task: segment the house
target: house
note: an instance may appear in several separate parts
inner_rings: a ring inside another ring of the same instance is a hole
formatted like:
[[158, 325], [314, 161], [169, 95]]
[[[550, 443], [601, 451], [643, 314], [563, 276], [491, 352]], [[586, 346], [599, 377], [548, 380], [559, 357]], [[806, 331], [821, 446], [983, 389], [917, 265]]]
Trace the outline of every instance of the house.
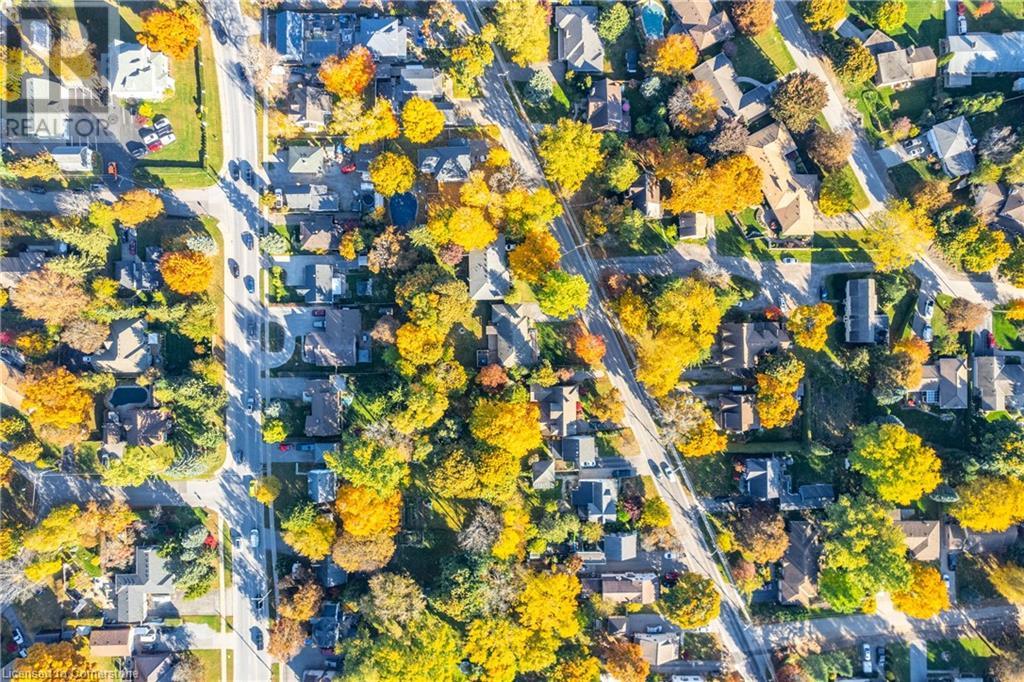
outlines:
[[658, 220], [662, 219], [663, 213], [661, 202], [661, 189], [659, 180], [652, 172], [644, 172], [633, 184], [629, 190], [630, 198], [635, 209], [642, 212], [648, 218]]
[[679, 659], [681, 640], [681, 634], [673, 632], [661, 632], [657, 633], [638, 633], [633, 636], [634, 643], [639, 646], [641, 655], [653, 668], [667, 664]]
[[1010, 223], [1019, 230], [1024, 229], [1024, 185], [1015, 185], [1008, 192], [1004, 203], [999, 211], [999, 217]]
[[617, 482], [613, 479], [603, 478], [584, 481], [580, 481], [577, 488], [572, 492], [572, 502], [583, 521], [603, 523], [614, 521], [616, 517], [618, 488]]
[[846, 343], [857, 344], [876, 344], [887, 337], [889, 321], [885, 314], [878, 312], [878, 306], [875, 281], [872, 277], [847, 280], [846, 287], [844, 321]]
[[123, 415], [124, 439], [129, 446], [148, 447], [165, 444], [173, 426], [172, 416], [169, 410], [156, 408], [126, 410]]
[[303, 359], [307, 362], [323, 367], [344, 367], [356, 365], [359, 359], [358, 350], [358, 342], [362, 329], [362, 317], [359, 309], [349, 308], [332, 308], [327, 308], [324, 319], [324, 329], [314, 328], [303, 338]]
[[397, 17], [389, 17], [375, 18], [365, 17], [360, 19], [359, 30], [355, 41], [367, 47], [377, 60], [385, 59], [390, 60], [404, 60], [407, 55], [408, 30]]
[[1014, 364], [1007, 364], [1005, 356], [975, 356], [973, 379], [980, 400], [979, 409], [985, 412], [1002, 411], [1019, 412], [1024, 404], [1024, 365]]
[[0, 359], [0, 403], [20, 411], [24, 398], [21, 388], [25, 380], [23, 368], [18, 366], [6, 355], [2, 355]]
[[491, 306], [491, 322], [487, 327], [488, 358], [493, 358], [492, 362], [496, 362], [507, 368], [519, 366], [534, 366], [539, 360], [539, 344], [531, 307], [524, 304], [514, 305], [496, 304]]
[[7, 255], [0, 257], [0, 287], [10, 290], [16, 286], [27, 274], [41, 269], [47, 260], [47, 255], [39, 251], [24, 251], [13, 255]]
[[748, 122], [766, 113], [769, 91], [765, 86], [757, 86], [744, 93], [739, 86], [738, 75], [732, 63], [724, 53], [719, 54], [701, 63], [692, 70], [693, 77], [697, 80], [704, 81], [709, 84], [720, 107], [726, 114], [742, 118]]
[[799, 485], [796, 493], [784, 492], [780, 499], [780, 509], [784, 511], [791, 510], [823, 509], [829, 504], [835, 501], [835, 492], [832, 484], [818, 483]]
[[550, 437], [562, 437], [575, 435], [582, 425], [578, 420], [580, 401], [579, 385], [543, 387], [533, 383], [530, 387], [530, 401], [539, 403], [541, 428], [543, 435]]
[[165, 601], [175, 594], [174, 577], [166, 570], [165, 559], [158, 555], [158, 547], [137, 547], [135, 553], [135, 569], [133, 573], [114, 575], [114, 599], [116, 603], [116, 617], [118, 623], [140, 623], [146, 620], [155, 599]]
[[913, 392], [921, 403], [935, 406], [939, 409], [966, 409], [968, 405], [968, 370], [966, 360], [958, 358], [940, 358], [935, 362], [924, 365], [922, 369], [922, 381]]
[[603, 548], [607, 561], [616, 562], [630, 561], [636, 558], [638, 553], [638, 537], [636, 532], [629, 533], [610, 533], [605, 535], [603, 539]]
[[114, 267], [119, 284], [126, 289], [138, 292], [145, 292], [154, 291], [160, 287], [162, 280], [157, 263], [152, 261], [142, 261], [136, 258], [123, 261], [116, 261]]
[[678, 228], [677, 233], [680, 239], [707, 239], [713, 231], [715, 226], [715, 221], [713, 216], [702, 212], [684, 212], [677, 215]]
[[53, 32], [48, 19], [23, 19], [20, 23], [23, 43], [26, 50], [44, 62], [46, 62], [53, 44]]
[[876, 57], [880, 54], [895, 51], [900, 49], [898, 43], [881, 30], [875, 29], [868, 34], [862, 41], [863, 46], [868, 49], [869, 53]]
[[275, 30], [277, 50], [285, 62], [304, 65], [317, 66], [329, 57], [338, 55], [342, 46], [352, 46], [354, 17], [350, 15], [311, 12], [281, 11], [276, 17]]
[[946, 174], [954, 178], [963, 176], [973, 172], [976, 166], [975, 156], [973, 151], [977, 143], [969, 124], [964, 116], [959, 116], [932, 127], [927, 134], [927, 139], [934, 153], [939, 159]]
[[335, 271], [334, 267], [328, 263], [314, 263], [306, 265], [305, 269], [306, 279], [306, 286], [305, 301], [310, 304], [332, 303], [337, 296], [342, 296], [346, 288], [344, 275]]
[[777, 122], [749, 136], [747, 154], [762, 171], [761, 190], [775, 219], [774, 227], [781, 237], [813, 235], [815, 228], [815, 212], [812, 198], [817, 188], [817, 175], [795, 173], [789, 159], [796, 157], [797, 149], [796, 144], [786, 128]]
[[640, 30], [645, 40], [650, 41], [665, 38], [665, 23], [667, 15], [666, 9], [659, 0], [641, 0], [636, 5], [635, 10]]
[[101, 658], [122, 658], [130, 656], [132, 639], [130, 627], [118, 627], [116, 628], [93, 628], [89, 634], [89, 654], [94, 657]]
[[131, 659], [131, 668], [132, 674], [131, 679], [135, 682], [173, 682], [173, 676], [175, 665], [175, 659], [173, 654], [169, 652], [135, 655]]
[[969, 552], [976, 555], [997, 553], [998, 554], [1004, 553], [1017, 543], [1019, 539], [1024, 532], [1019, 525], [1011, 527], [1004, 531], [984, 532], [970, 531], [954, 523], [945, 523], [946, 543], [949, 552]]
[[336, 564], [329, 553], [322, 562], [317, 567], [317, 573], [322, 585], [327, 589], [338, 586], [343, 585], [347, 583], [347, 572]]
[[619, 132], [628, 134], [631, 128], [631, 121], [629, 113], [629, 102], [622, 96], [622, 83], [604, 78], [594, 82], [588, 97], [588, 121], [594, 130], [602, 132]]
[[298, 240], [298, 246], [300, 250], [316, 253], [332, 253], [337, 251], [339, 246], [342, 232], [334, 216], [330, 215], [288, 214], [285, 219], [288, 226], [293, 229], [297, 226]]
[[729, 394], [720, 396], [718, 403], [718, 408], [715, 414], [715, 420], [719, 427], [728, 432], [739, 433], [760, 429], [760, 420], [755, 408], [755, 397], [750, 394]]
[[895, 524], [903, 534], [906, 545], [913, 559], [923, 562], [937, 561], [939, 559], [942, 529], [941, 521], [935, 520], [894, 520]]
[[882, 52], [876, 55], [877, 69], [874, 78], [875, 82], [879, 87], [888, 86], [896, 88], [909, 85], [915, 81], [934, 78], [937, 72], [937, 58], [931, 47], [912, 47], [908, 48]]
[[93, 173], [94, 169], [95, 152], [90, 147], [83, 145], [75, 146], [57, 146], [52, 148], [50, 152], [62, 172], [67, 173]]
[[113, 321], [110, 326], [110, 334], [101, 351], [85, 358], [92, 366], [95, 371], [104, 372], [122, 376], [136, 376], [143, 373], [152, 363], [152, 349], [157, 343], [156, 335], [147, 334], [147, 324], [143, 318], [132, 319], [121, 319]]
[[307, 491], [308, 495], [314, 504], [330, 504], [334, 502], [337, 496], [337, 473], [330, 469], [312, 469], [307, 474]]
[[950, 35], [943, 43], [945, 53], [951, 54], [946, 65], [945, 85], [950, 88], [969, 87], [976, 76], [992, 76], [1004, 74], [1016, 74], [1024, 72], [1024, 31], [1013, 31], [1000, 34], [984, 33], [968, 33], [964, 35]]
[[23, 98], [26, 108], [23, 121], [25, 128], [22, 133], [42, 139], [66, 139], [69, 120], [69, 99], [68, 90], [62, 84], [40, 77], [25, 77], [23, 87]]
[[333, 653], [334, 648], [339, 638], [341, 626], [340, 619], [340, 608], [338, 602], [324, 602], [316, 617], [310, 619], [311, 633], [311, 638], [315, 646], [323, 650], [329, 650]]
[[783, 481], [781, 461], [775, 457], [767, 458], [751, 458], [746, 460], [745, 467], [741, 482], [741, 489], [749, 496], [760, 501], [767, 501], [779, 499]]
[[303, 400], [309, 402], [311, 410], [310, 414], [306, 416], [304, 426], [305, 435], [311, 437], [327, 437], [339, 435], [341, 431], [342, 402], [340, 393], [334, 387], [329, 380], [311, 382], [303, 392]]
[[543, 459], [534, 463], [531, 467], [531, 472], [532, 488], [540, 490], [545, 490], [553, 488], [557, 485], [555, 473], [556, 471], [555, 461], [551, 459]]
[[735, 30], [726, 12], [720, 11], [710, 17], [709, 21], [703, 24], [685, 27], [686, 31], [696, 45], [699, 50], [703, 51], [734, 36]]
[[977, 184], [973, 186], [971, 192], [974, 205], [974, 212], [979, 215], [989, 217], [998, 212], [1004, 205], [1008, 197], [999, 183], [991, 182], [993, 183]]
[[330, 94], [322, 87], [302, 81], [290, 88], [288, 95], [288, 119], [307, 133], [314, 133], [322, 131], [330, 121], [332, 109], [332, 99]]
[[472, 300], [477, 301], [499, 301], [504, 299], [511, 287], [511, 276], [507, 266], [506, 257], [506, 242], [503, 234], [499, 234], [498, 238], [484, 249], [476, 249], [469, 252], [468, 257], [469, 292]]
[[778, 584], [778, 597], [781, 604], [802, 606], [808, 608], [817, 601], [818, 589], [819, 565], [822, 549], [818, 527], [808, 520], [794, 520], [789, 523], [789, 543], [781, 561], [781, 572]]
[[740, 375], [754, 368], [760, 355], [789, 349], [792, 345], [791, 337], [781, 323], [772, 321], [759, 321], [744, 323], [724, 323], [720, 326], [716, 348], [717, 362], [723, 369]]
[[147, 47], [140, 44], [114, 40], [106, 57], [110, 96], [121, 99], [148, 100], [161, 100], [175, 88], [175, 82], [171, 75], [168, 56], [160, 52], [153, 52]]
[[584, 73], [600, 73], [604, 71], [604, 47], [595, 27], [599, 8], [592, 6], [556, 6], [554, 10], [554, 25], [557, 31], [557, 58], [565, 63], [568, 70]]
[[597, 466], [597, 455], [596, 440], [593, 435], [575, 435], [566, 437], [561, 440], [561, 455], [564, 460], [572, 462], [580, 469]]
[[323, 173], [324, 165], [328, 158], [327, 150], [322, 147], [302, 145], [289, 145], [287, 152], [287, 166], [288, 172], [294, 175], [311, 175], [318, 176]]
[[609, 601], [620, 604], [630, 603], [647, 605], [653, 603], [656, 599], [656, 575], [649, 574], [623, 573], [621, 574], [603, 574], [600, 578], [600, 588], [602, 597]]
[[418, 151], [418, 163], [420, 172], [433, 176], [436, 182], [440, 183], [461, 182], [468, 180], [472, 165], [471, 147], [467, 142], [455, 145], [422, 150]]
[[403, 66], [399, 71], [399, 82], [397, 90], [400, 101], [404, 101], [414, 97], [430, 100], [440, 97], [444, 94], [442, 74], [438, 69], [421, 65]]
[[710, 20], [714, 10], [711, 0], [669, 0], [668, 3], [675, 14], [680, 24], [684, 27], [702, 25], [707, 24]]
[[284, 190], [284, 201], [291, 212], [337, 212], [340, 207], [338, 195], [325, 185], [313, 184], [309, 185], [300, 185]]

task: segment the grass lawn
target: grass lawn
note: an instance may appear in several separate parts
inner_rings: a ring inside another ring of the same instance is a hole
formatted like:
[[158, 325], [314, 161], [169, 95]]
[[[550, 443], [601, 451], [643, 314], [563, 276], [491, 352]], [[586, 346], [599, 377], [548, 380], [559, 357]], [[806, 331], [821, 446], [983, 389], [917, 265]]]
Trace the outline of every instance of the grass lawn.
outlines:
[[626, 73], [625, 56], [626, 52], [632, 49], [639, 52], [643, 50], [635, 26], [631, 23], [617, 41], [611, 44], [605, 43], [605, 53], [606, 59], [605, 70], [611, 72], [608, 76], [618, 79], [626, 79], [636, 75]]
[[898, 643], [891, 643], [886, 646], [887, 658], [887, 672], [891, 672], [894, 676], [894, 682], [909, 682], [910, 678], [909, 665], [909, 649], [906, 644]]
[[226, 682], [233, 679], [233, 651], [229, 649], [226, 653], [227, 661], [227, 680], [223, 680], [221, 675], [220, 656], [220, 649], [210, 649], [194, 650], [191, 651], [203, 663], [205, 674], [204, 679], [208, 682]]
[[704, 497], [715, 497], [735, 493], [737, 487], [733, 479], [735, 473], [731, 456], [727, 453], [720, 453], [697, 458], [684, 458], [684, 464], [692, 480], [697, 495]]
[[944, 175], [937, 171], [933, 170], [928, 162], [922, 159], [915, 159], [909, 162], [888, 169], [888, 173], [893, 184], [901, 196], [906, 197], [910, 196], [919, 185], [929, 180], [936, 179], [945, 179]]
[[[716, 239], [718, 254], [726, 256], [736, 256], [765, 261], [780, 261], [785, 257], [791, 257], [800, 262], [815, 263], [870, 263], [872, 259], [870, 254], [864, 247], [865, 231], [833, 232], [822, 232], [815, 235], [810, 248], [771, 249], [763, 239], [749, 240], [745, 238], [742, 230], [736, 226], [725, 216], [717, 216], [716, 221]], [[750, 226], [756, 225], [752, 209], [747, 209], [738, 216], [742, 224]]]
[[282, 482], [282, 489], [279, 497], [275, 500], [274, 507], [279, 518], [285, 515], [297, 504], [308, 500], [307, 477], [304, 472], [314, 467], [309, 465], [303, 469], [300, 464], [297, 471], [297, 463], [273, 462], [271, 466], [271, 472]]
[[570, 328], [570, 323], [562, 322], [545, 322], [536, 324], [541, 360], [548, 360], [554, 368], [570, 364], [571, 360], [565, 341], [566, 336]]
[[[945, 37], [944, 0], [914, 0], [907, 3], [908, 7], [906, 21], [903, 27], [889, 33], [899, 44], [905, 47], [913, 45], [930, 46], [938, 52], [939, 40]], [[851, 11], [860, 16], [868, 25], [873, 25], [869, 18], [871, 7], [875, 4], [874, 0], [870, 1], [862, 0], [849, 3]]]
[[908, 430], [920, 436], [929, 444], [939, 449], [960, 449], [967, 439], [967, 432], [961, 416], [957, 415], [954, 419], [947, 421], [941, 419], [936, 415], [915, 409], [897, 409], [894, 413], [904, 424]]
[[935, 91], [935, 85], [930, 81], [925, 81], [893, 93], [889, 99], [894, 116], [906, 116], [912, 121], [917, 121], [926, 110], [931, 108]]
[[566, 94], [556, 80], [553, 84], [553, 96], [548, 100], [538, 105], [529, 102], [526, 96], [526, 82], [515, 82], [515, 86], [519, 93], [528, 116], [533, 122], [545, 124], [554, 124], [560, 119], [568, 116], [570, 109], [570, 103]]
[[972, 554], [964, 553], [960, 558], [957, 567], [957, 601], [972, 603], [1001, 598], [999, 593], [992, 584], [980, 560]]
[[853, 193], [851, 198], [851, 202], [854, 209], [863, 210], [867, 208], [870, 203], [865, 191], [853, 171], [848, 163], [838, 172], [848, 180], [853, 189]]
[[928, 666], [929, 670], [943, 670], [958, 669], [963, 674], [982, 676], [988, 672], [989, 660], [997, 654], [981, 639], [976, 637], [968, 637], [955, 640], [947, 640], [927, 642]]
[[964, 0], [967, 8], [967, 14], [968, 32], [988, 32], [1001, 33], [1024, 28], [1024, 0], [1001, 0], [997, 2], [994, 11], [982, 17], [976, 17], [974, 13], [983, 0]]
[[1020, 339], [1018, 335], [1018, 330], [1016, 326], [1006, 318], [1004, 311], [993, 311], [993, 330], [996, 340], [997, 346], [1002, 349], [1024, 351], [1024, 340]]
[[420, 542], [413, 544], [404, 544], [399, 546], [390, 565], [394, 571], [406, 571], [415, 579], [422, 584], [429, 584], [435, 581], [439, 573], [442, 561], [457, 550], [456, 534], [452, 531], [445, 529], [432, 529], [416, 533], [420, 538]]
[[736, 47], [736, 53], [733, 62], [738, 75], [745, 76], [767, 84], [796, 69], [796, 64], [788, 50], [777, 27], [773, 26], [763, 34], [753, 39], [744, 35], [738, 35], [733, 39]]

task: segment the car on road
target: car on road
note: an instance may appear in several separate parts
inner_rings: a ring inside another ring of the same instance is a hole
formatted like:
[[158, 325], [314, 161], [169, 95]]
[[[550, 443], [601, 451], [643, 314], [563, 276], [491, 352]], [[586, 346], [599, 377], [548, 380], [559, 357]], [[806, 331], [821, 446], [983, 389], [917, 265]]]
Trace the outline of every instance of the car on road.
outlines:
[[129, 141], [126, 145], [127, 150], [132, 157], [136, 159], [140, 159], [148, 153], [146, 145], [136, 141]]
[[246, 405], [245, 409], [247, 414], [252, 414], [254, 410], [255, 406], [255, 399], [253, 396], [249, 396], [246, 401]]
[[276, 187], [273, 191], [275, 200], [274, 208], [278, 210], [284, 206], [284, 195], [282, 189]]
[[986, 331], [986, 342], [987, 348], [991, 350], [996, 348], [996, 340], [994, 335], [992, 331]]
[[873, 671], [872, 648], [870, 644], [864, 643], [862, 646], [862, 668], [865, 675], [871, 675]]
[[925, 324], [922, 330], [921, 335], [921, 339], [927, 343], [930, 343], [933, 339], [933, 327], [929, 324]]
[[244, 460], [244, 454], [242, 449], [236, 449], [234, 452], [234, 458], [237, 463], [241, 464]]
[[214, 20], [211, 25], [216, 39], [221, 45], [226, 44], [228, 37], [223, 25], [219, 20]]
[[250, 530], [249, 539], [250, 548], [254, 549], [258, 548], [260, 540], [260, 534], [258, 528], [254, 528]]
[[312, 311], [312, 315], [315, 317], [325, 317], [326, 315], [326, 309], [322, 308], [319, 308]]
[[15, 627], [12, 631], [11, 637], [13, 642], [20, 647], [25, 644], [25, 640], [23, 634], [19, 628]]
[[325, 319], [315, 319], [312, 324], [313, 328], [320, 329], [326, 329], [326, 323]]
[[257, 651], [262, 651], [264, 646], [264, 642], [263, 633], [257, 626], [254, 626], [251, 631], [251, 635], [253, 643]]
[[819, 289], [819, 299], [822, 301], [826, 301], [828, 298], [828, 289], [826, 285], [822, 284]]
[[254, 245], [254, 238], [253, 233], [249, 231], [242, 232], [241, 238], [243, 243], [248, 250], [252, 250]]
[[246, 70], [243, 64], [239, 62], [236, 66], [236, 72], [239, 79], [242, 84], [248, 84], [249, 80], [247, 75]]
[[254, 176], [252, 167], [246, 164], [245, 171], [245, 180], [247, 184], [252, 185]]
[[298, 451], [306, 451], [304, 452], [316, 451], [318, 447], [316, 443], [303, 443], [295, 446]]
[[922, 311], [922, 315], [923, 319], [927, 320], [931, 320], [934, 314], [935, 300], [929, 297], [924, 303]]
[[669, 561], [674, 561], [677, 559], [677, 555], [673, 552], [665, 552], [663, 556], [664, 560]]
[[794, 257], [790, 256], [784, 256], [781, 258], [781, 262], [785, 264], [794, 264], [798, 262]]
[[238, 181], [240, 178], [240, 173], [239, 164], [234, 161], [230, 161], [228, 166], [229, 174], [233, 181]]
[[349, 174], [355, 171], [357, 167], [355, 163], [350, 162], [341, 166], [340, 169], [341, 173], [345, 174]]
[[250, 275], [244, 276], [244, 284], [247, 291], [251, 294], [255, 294], [255, 279]]
[[255, 318], [250, 318], [248, 321], [247, 331], [249, 338], [254, 339], [257, 337], [257, 323]]
[[37, 183], [37, 184], [30, 185], [28, 189], [31, 193], [40, 194], [45, 194], [46, 190], [45, 186]]
[[880, 670], [884, 668], [886, 660], [886, 654], [885, 647], [879, 645], [876, 649], [876, 653], [877, 663]]
[[677, 481], [675, 472], [672, 468], [666, 461], [661, 464], [661, 468], [665, 476], [671, 483]]
[[960, 35], [965, 35], [968, 31], [966, 16], [957, 16], [957, 30]]
[[230, 272], [233, 277], [237, 278], [240, 272], [239, 265], [234, 259], [229, 259], [228, 263]]

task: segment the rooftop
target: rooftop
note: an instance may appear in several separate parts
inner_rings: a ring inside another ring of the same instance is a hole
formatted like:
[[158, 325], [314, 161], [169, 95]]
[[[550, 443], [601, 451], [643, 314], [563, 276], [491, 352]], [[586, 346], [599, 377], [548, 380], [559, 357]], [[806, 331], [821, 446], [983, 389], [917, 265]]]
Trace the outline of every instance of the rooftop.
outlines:
[[169, 596], [174, 594], [174, 580], [172, 575], [167, 572], [164, 559], [158, 555], [156, 547], [137, 547], [135, 553], [136, 563], [134, 572], [129, 574], [117, 574], [114, 578], [114, 584], [117, 618], [119, 623], [140, 623], [145, 619], [149, 609], [150, 597], [154, 595]]
[[89, 357], [94, 370], [119, 375], [139, 375], [151, 365], [152, 358], [146, 323], [142, 317], [134, 320], [122, 319], [113, 321], [110, 326], [110, 334], [101, 351]]
[[470, 297], [476, 301], [501, 301], [507, 295], [511, 287], [511, 276], [506, 263], [506, 242], [503, 234], [499, 234], [496, 240], [485, 248], [470, 251], [468, 255], [469, 289]]
[[574, 71], [588, 73], [601, 73], [604, 69], [604, 46], [596, 31], [595, 24], [599, 8], [592, 6], [556, 6], [554, 10], [554, 24], [558, 32], [557, 39], [557, 49], [558, 59], [565, 61], [568, 68]]
[[948, 86], [961, 87], [971, 84], [972, 76], [1024, 72], [1024, 31], [1014, 31], [1001, 34], [985, 33], [968, 33], [964, 35], [950, 35], [947, 39], [948, 52], [953, 55], [946, 66]]
[[362, 331], [362, 318], [359, 310], [351, 308], [328, 308], [324, 317], [325, 329], [313, 329], [303, 339], [303, 356], [306, 361], [323, 367], [342, 367], [357, 365], [357, 340]]
[[368, 48], [375, 58], [388, 58], [405, 59], [407, 55], [408, 30], [397, 17], [383, 17], [381, 18], [364, 18], [360, 19], [357, 41]]

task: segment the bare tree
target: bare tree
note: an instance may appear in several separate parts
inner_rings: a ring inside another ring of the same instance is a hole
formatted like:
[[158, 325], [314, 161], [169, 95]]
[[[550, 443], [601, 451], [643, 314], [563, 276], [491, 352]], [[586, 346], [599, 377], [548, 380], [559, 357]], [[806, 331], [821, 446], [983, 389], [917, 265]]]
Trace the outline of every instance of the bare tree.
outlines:
[[69, 346], [86, 354], [91, 354], [96, 352], [101, 348], [108, 337], [109, 331], [107, 326], [90, 320], [82, 319], [77, 319], [70, 322], [61, 333], [61, 340]]
[[496, 509], [490, 506], [481, 504], [477, 508], [475, 513], [469, 523], [458, 533], [458, 544], [464, 551], [476, 553], [485, 553], [490, 551], [496, 541], [503, 527], [503, 522]]
[[246, 68], [251, 81], [262, 97], [269, 101], [275, 101], [286, 95], [289, 73], [289, 69], [283, 62], [280, 53], [272, 47], [258, 40], [254, 40], [248, 44], [245, 53]]

